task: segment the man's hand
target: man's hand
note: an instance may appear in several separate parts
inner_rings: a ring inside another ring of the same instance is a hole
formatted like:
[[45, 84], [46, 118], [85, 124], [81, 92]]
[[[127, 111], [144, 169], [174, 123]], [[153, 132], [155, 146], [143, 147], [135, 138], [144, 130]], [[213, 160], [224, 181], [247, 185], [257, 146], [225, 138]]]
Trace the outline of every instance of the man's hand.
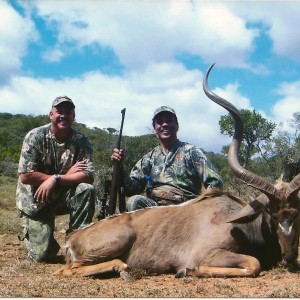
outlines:
[[37, 189], [34, 195], [34, 199], [36, 200], [38, 206], [42, 207], [43, 206], [46, 204], [49, 198], [50, 193], [54, 187], [56, 183], [55, 177], [51, 176], [41, 184]]
[[125, 151], [124, 149], [120, 149], [114, 148], [111, 157], [112, 162], [113, 161], [118, 161], [118, 162], [122, 160], [125, 156]]
[[74, 164], [68, 171], [66, 174], [72, 174], [86, 170], [87, 166], [87, 162], [85, 160], [83, 161], [79, 161]]

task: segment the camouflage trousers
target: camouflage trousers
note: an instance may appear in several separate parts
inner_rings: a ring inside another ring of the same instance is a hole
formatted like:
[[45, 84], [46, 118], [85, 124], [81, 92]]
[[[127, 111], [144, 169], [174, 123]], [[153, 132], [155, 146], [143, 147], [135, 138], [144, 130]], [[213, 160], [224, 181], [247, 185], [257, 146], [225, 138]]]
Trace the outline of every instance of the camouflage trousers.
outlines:
[[155, 206], [165, 206], [173, 204], [179, 204], [175, 202], [165, 199], [160, 199], [154, 200], [142, 195], [135, 195], [128, 198], [126, 203], [127, 211], [134, 211], [138, 209]]
[[[95, 209], [95, 190], [93, 185], [82, 183], [73, 188], [65, 189], [64, 193], [60, 194], [60, 199], [54, 204], [47, 207], [47, 210], [42, 211], [35, 216], [31, 217], [21, 211], [20, 212], [22, 222], [24, 237], [24, 244], [28, 251], [28, 256], [35, 261], [48, 261], [55, 258], [60, 248], [59, 243], [54, 239], [55, 215], [70, 214], [68, 233], [74, 230], [91, 223]], [[66, 197], [62, 198], [62, 194]]]
[[135, 195], [130, 197], [129, 197], [126, 202], [127, 211], [133, 211], [144, 208], [154, 206], [158, 206], [158, 204], [153, 200], [142, 195]]
[[179, 204], [186, 201], [187, 197], [184, 195], [183, 191], [175, 187], [168, 185], [161, 185], [153, 188], [149, 194], [150, 198], [142, 195], [134, 195], [127, 199], [127, 211], [132, 211], [143, 208], [154, 206], [163, 206], [174, 205]]

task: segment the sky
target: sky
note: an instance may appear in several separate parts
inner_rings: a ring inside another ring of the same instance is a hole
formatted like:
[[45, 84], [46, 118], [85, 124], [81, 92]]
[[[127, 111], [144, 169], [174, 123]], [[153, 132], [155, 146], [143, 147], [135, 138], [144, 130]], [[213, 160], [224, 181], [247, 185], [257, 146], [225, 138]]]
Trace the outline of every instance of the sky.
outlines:
[[219, 119], [228, 112], [207, 98], [202, 89], [203, 76], [211, 64], [215, 63], [209, 78], [209, 86], [214, 92], [231, 102], [239, 109], [255, 110], [270, 121], [287, 126], [287, 121], [293, 117], [293, 112], [300, 112], [300, 1], [255, 1], [133, 0], [31, 0], [12, 1], [0, 0], [0, 112], [37, 116], [48, 114], [54, 97], [66, 95], [72, 99], [76, 106], [76, 121], [91, 127], [120, 129], [121, 109], [126, 108], [123, 135], [135, 136], [153, 133], [151, 122], [154, 110], [161, 105], [171, 106], [176, 111], [179, 123], [178, 138], [202, 148], [206, 151], [221, 152], [223, 146], [229, 144], [231, 138], [220, 134]]

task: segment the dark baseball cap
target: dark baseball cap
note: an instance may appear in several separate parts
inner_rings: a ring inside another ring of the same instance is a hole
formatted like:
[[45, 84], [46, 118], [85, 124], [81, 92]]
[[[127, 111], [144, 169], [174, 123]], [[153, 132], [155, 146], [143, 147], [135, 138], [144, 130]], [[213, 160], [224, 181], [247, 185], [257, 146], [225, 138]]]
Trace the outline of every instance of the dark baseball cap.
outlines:
[[56, 98], [55, 98], [52, 104], [52, 107], [56, 107], [58, 105], [64, 102], [70, 103], [73, 108], [75, 108], [75, 106], [73, 102], [69, 97], [65, 96], [60, 96]]
[[160, 113], [164, 112], [168, 112], [174, 114], [177, 119], [177, 117], [175, 111], [170, 107], [166, 106], [162, 106], [158, 108], [154, 111], [154, 112], [152, 120], [154, 120], [156, 116]]

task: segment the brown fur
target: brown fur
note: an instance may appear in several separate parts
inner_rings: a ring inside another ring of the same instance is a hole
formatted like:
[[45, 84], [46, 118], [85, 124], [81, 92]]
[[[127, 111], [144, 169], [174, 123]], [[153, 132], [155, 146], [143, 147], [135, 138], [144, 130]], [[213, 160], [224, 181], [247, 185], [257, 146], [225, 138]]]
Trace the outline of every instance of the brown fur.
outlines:
[[261, 229], [266, 221], [266, 229], [275, 240], [275, 244], [268, 244], [260, 251], [268, 253], [271, 265], [282, 259], [278, 252], [278, 244], [275, 233], [272, 229], [270, 218], [266, 218], [264, 214], [260, 214], [245, 224], [238, 224], [226, 223], [227, 219], [235, 214], [245, 207], [245, 202], [231, 195], [218, 193], [209, 195], [205, 194], [195, 199], [176, 206], [153, 207], [111, 217], [97, 222], [91, 226], [74, 232], [69, 238], [66, 244], [66, 266], [57, 270], [55, 274], [69, 275], [78, 274], [85, 276], [112, 271], [122, 273], [129, 269], [144, 269], [150, 274], [177, 273], [177, 278], [184, 275], [207, 276], [257, 276], [261, 270], [260, 255], [256, 257], [248, 254], [256, 250], [246, 249], [250, 246], [256, 248], [256, 243], [262, 244], [263, 237]]

